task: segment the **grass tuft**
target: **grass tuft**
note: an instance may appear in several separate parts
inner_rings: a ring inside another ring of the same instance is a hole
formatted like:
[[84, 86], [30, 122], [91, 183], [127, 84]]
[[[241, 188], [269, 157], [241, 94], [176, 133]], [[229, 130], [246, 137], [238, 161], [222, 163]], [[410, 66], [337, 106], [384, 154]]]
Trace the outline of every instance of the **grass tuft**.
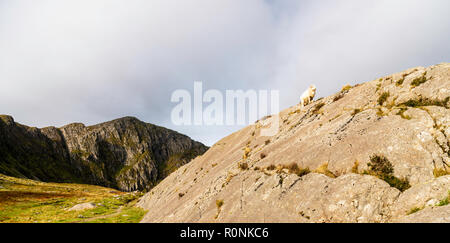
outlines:
[[313, 113], [316, 114], [320, 114], [320, 112], [321, 108], [325, 106], [325, 103], [321, 102], [318, 104], [317, 104], [313, 110]]
[[328, 162], [327, 162], [323, 164], [317, 168], [314, 172], [317, 173], [323, 174], [331, 178], [336, 178], [337, 176], [328, 169]]
[[295, 174], [300, 177], [304, 176], [310, 173], [310, 172], [309, 168], [303, 168], [299, 167], [297, 163], [292, 163], [286, 167], [291, 174]]
[[224, 202], [224, 200], [216, 200], [216, 204], [217, 208], [221, 208], [223, 206]]
[[352, 87], [353, 86], [346, 84], [348, 85], [343, 86], [342, 90], [341, 91], [341, 92], [345, 92], [350, 90]]
[[438, 206], [444, 206], [449, 205], [450, 201], [450, 190], [448, 193], [448, 196], [444, 199], [440, 201], [437, 205]]
[[412, 119], [411, 116], [407, 115], [404, 114], [404, 112], [408, 110], [407, 108], [403, 107], [401, 107], [397, 113], [396, 115], [400, 115], [401, 117], [402, 118], [407, 120], [411, 120]]
[[345, 93], [340, 92], [340, 93], [336, 95], [333, 99], [333, 102], [335, 102], [341, 99], [345, 96]]
[[408, 215], [410, 215], [418, 212], [424, 208], [422, 207], [415, 207], [411, 209], [407, 214]]
[[251, 152], [251, 148], [247, 147], [246, 147], [242, 150], [244, 150], [244, 153], [242, 158], [244, 159], [244, 160], [248, 158]]
[[405, 77], [403, 77], [396, 82], [396, 86], [400, 86], [404, 83]]
[[402, 106], [413, 107], [432, 106], [439, 106], [444, 107], [448, 109], [450, 108], [448, 104], [450, 100], [450, 97], [448, 97], [443, 100], [433, 99], [424, 98], [414, 99], [409, 100], [399, 105]]
[[275, 170], [276, 168], [276, 166], [272, 164], [270, 165], [267, 167], [266, 166], [266, 170], [271, 171]]
[[416, 78], [411, 82], [411, 86], [415, 88], [428, 81], [428, 79], [426, 77], [427, 72], [426, 72], [420, 77]]
[[354, 116], [362, 111], [361, 109], [354, 109], [352, 113], [353, 117]]
[[447, 169], [441, 168], [435, 168], [433, 171], [433, 173], [436, 179], [437, 178], [443, 176], [450, 175], [450, 173]]
[[218, 218], [221, 211], [221, 208], [224, 204], [224, 200], [216, 200], [217, 214], [215, 215], [215, 219], [216, 219]]
[[387, 100], [389, 98], [390, 94], [389, 92], [384, 92], [379, 96], [378, 100], [377, 100], [379, 105], [383, 105]]
[[359, 161], [356, 160], [351, 170], [352, 173], [359, 174]]

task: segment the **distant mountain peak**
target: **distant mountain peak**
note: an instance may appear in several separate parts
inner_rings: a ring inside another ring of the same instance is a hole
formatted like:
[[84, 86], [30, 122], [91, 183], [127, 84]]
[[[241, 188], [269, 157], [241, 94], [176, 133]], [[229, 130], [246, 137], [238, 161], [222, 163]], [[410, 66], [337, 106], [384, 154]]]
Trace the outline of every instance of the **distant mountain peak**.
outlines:
[[14, 122], [11, 116], [1, 115], [0, 120], [0, 173], [12, 176], [29, 178], [53, 182], [72, 182], [93, 184], [117, 188], [125, 191], [142, 190], [149, 189], [178, 167], [188, 162], [195, 157], [204, 153], [208, 149], [204, 145], [174, 131], [143, 122], [134, 117], [125, 117], [92, 126], [86, 126], [81, 123], [71, 123], [60, 128], [48, 127], [40, 129], [27, 127]]
[[0, 120], [1, 120], [6, 123], [11, 125], [12, 124], [14, 123], [14, 118], [12, 116], [6, 115], [0, 115]]

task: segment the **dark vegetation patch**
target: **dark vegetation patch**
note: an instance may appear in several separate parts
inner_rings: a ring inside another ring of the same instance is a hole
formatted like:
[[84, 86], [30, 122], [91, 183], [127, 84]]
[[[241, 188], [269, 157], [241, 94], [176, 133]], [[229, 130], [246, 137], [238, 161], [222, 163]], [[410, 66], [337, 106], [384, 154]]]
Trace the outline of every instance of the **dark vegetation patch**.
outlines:
[[377, 100], [379, 105], [383, 105], [387, 100], [389, 98], [390, 94], [389, 92], [384, 92], [379, 96], [378, 100]]
[[400, 86], [404, 83], [405, 77], [404, 77], [400, 79], [396, 82], [396, 86]]
[[411, 209], [407, 214], [408, 215], [410, 215], [418, 212], [424, 208], [422, 207], [415, 207]]
[[268, 156], [264, 153], [261, 153], [260, 155], [260, 159], [263, 159], [267, 157]]
[[415, 99], [411, 99], [399, 105], [402, 106], [413, 107], [432, 106], [440, 106], [449, 109], [449, 105], [450, 97], [448, 97], [442, 100], [434, 99], [424, 98], [420, 97], [422, 98]]
[[267, 165], [266, 170], [271, 171], [275, 170], [276, 168], [276, 166], [272, 164], [268, 166]]
[[248, 164], [246, 162], [242, 162], [238, 164], [238, 167], [242, 170], [248, 170], [249, 168]]
[[420, 77], [418, 77], [414, 79], [411, 83], [411, 86], [415, 88], [428, 81], [428, 79], [426, 77], [427, 72], [426, 72]]
[[304, 176], [310, 173], [311, 171], [310, 172], [309, 168], [303, 168], [299, 167], [297, 163], [292, 163], [284, 167], [284, 168], [288, 169], [288, 172], [292, 174], [295, 174], [300, 177]]
[[406, 109], [408, 108], [402, 107], [400, 108], [399, 109], [399, 110], [396, 115], [398, 115], [402, 117], [403, 119], [410, 120], [412, 119], [409, 115], [405, 115], [404, 112], [408, 110]]
[[321, 109], [321, 108], [325, 106], [325, 103], [321, 102], [315, 106], [312, 112], [315, 114], [319, 114]]
[[384, 79], [380, 78], [377, 83], [376, 88], [376, 92], [378, 92], [381, 88], [383, 80]]
[[378, 108], [376, 114], [378, 115], [376, 116], [382, 117], [386, 115], [381, 108]]
[[396, 86], [400, 86], [404, 83], [405, 79], [409, 74], [405, 73], [406, 74], [403, 74], [401, 79], [400, 79], [396, 82]]
[[361, 112], [363, 110], [359, 109], [354, 109], [352, 113], [353, 116]]
[[398, 189], [403, 192], [404, 191], [411, 187], [407, 178], [402, 179], [398, 178], [393, 175], [394, 171], [393, 165], [391, 163], [387, 158], [381, 155], [374, 155], [370, 157], [370, 162], [367, 164], [370, 169], [363, 173], [375, 176], [387, 182], [390, 186]]
[[335, 96], [334, 95], [333, 102], [335, 102], [341, 99], [345, 96], [345, 93], [341, 92], [340, 93]]

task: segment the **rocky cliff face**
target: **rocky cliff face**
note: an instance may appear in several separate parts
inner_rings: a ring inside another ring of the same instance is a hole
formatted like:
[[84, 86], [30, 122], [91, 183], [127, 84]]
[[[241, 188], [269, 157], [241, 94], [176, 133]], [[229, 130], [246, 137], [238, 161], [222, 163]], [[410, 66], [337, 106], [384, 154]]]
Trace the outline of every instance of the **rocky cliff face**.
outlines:
[[[446, 63], [426, 68], [418, 67], [352, 87], [347, 86], [334, 95], [317, 100], [303, 108], [297, 105], [282, 111], [278, 117], [274, 116], [247, 127], [221, 140], [203, 155], [171, 174], [142, 198], [138, 205], [149, 210], [143, 222], [392, 222], [450, 222], [448, 205], [450, 185], [450, 139], [450, 64]], [[277, 135], [272, 137], [260, 137], [261, 128], [269, 125], [275, 119], [280, 119], [281, 128]]]
[[45, 181], [87, 183], [117, 188], [124, 191], [142, 190], [149, 189], [177, 168], [199, 155], [203, 154], [208, 148], [204, 145], [176, 132], [150, 124], [142, 122], [135, 118], [128, 117], [92, 126], [87, 127], [79, 123], [67, 125], [61, 128], [49, 127], [40, 129], [28, 127], [14, 122], [13, 118], [8, 116], [0, 116], [0, 173], [18, 177], [23, 177]]

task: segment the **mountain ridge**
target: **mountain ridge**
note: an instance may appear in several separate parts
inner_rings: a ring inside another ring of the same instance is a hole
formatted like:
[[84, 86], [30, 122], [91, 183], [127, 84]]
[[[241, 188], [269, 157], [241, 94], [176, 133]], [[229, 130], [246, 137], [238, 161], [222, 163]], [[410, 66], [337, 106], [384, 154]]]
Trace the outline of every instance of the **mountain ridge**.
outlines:
[[179, 166], [188, 162], [196, 156], [205, 152], [207, 147], [175, 131], [141, 121], [134, 117], [125, 117], [89, 126], [79, 123], [72, 123], [58, 128], [53, 126], [41, 128], [30, 127], [15, 122], [12, 116], [0, 115], [0, 173], [8, 175], [52, 182], [62, 182], [85, 183], [111, 187], [126, 191], [149, 189]]

